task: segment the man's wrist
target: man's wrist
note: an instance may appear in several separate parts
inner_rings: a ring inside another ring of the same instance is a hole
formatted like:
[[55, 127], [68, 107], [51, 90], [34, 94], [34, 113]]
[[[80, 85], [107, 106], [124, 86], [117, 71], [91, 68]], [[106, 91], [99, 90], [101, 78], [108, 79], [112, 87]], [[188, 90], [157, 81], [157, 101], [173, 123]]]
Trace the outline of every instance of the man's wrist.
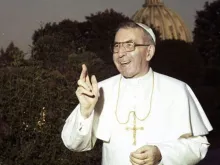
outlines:
[[89, 110], [87, 110], [80, 108], [80, 113], [83, 118], [86, 119], [90, 117], [93, 111], [93, 108]]

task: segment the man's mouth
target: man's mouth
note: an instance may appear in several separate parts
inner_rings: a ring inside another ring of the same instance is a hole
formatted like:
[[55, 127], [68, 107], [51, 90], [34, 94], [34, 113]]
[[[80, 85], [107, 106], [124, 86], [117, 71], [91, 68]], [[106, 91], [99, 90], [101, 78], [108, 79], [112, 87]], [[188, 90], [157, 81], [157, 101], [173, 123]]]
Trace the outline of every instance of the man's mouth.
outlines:
[[120, 64], [122, 65], [126, 65], [130, 63], [130, 61], [121, 61]]

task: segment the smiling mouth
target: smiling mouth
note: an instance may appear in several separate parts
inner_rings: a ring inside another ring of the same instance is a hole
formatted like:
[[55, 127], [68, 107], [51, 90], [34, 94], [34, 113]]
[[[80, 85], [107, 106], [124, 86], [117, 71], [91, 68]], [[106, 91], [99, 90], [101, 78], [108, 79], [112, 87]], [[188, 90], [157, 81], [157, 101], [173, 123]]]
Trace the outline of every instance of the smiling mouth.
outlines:
[[126, 65], [130, 63], [130, 61], [126, 61], [124, 62], [120, 62], [121, 65]]

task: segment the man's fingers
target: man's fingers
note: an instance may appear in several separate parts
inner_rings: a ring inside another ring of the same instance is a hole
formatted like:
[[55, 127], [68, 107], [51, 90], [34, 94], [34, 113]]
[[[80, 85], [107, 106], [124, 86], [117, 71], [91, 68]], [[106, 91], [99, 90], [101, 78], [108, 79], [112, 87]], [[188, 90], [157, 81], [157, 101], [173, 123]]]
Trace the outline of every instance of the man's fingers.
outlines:
[[148, 156], [146, 152], [142, 153], [133, 153], [135, 152], [131, 153], [130, 158], [141, 159], [142, 160], [148, 158]]
[[147, 145], [146, 145], [144, 146], [143, 146], [139, 148], [134, 152], [136, 153], [141, 153], [145, 152], [149, 149]]
[[130, 159], [131, 161], [136, 163], [139, 164], [145, 164], [146, 162], [147, 157], [148, 159], [147, 148], [148, 147], [144, 146], [138, 149], [134, 152], [133, 151], [130, 155]]
[[93, 91], [92, 90], [91, 86], [86, 83], [86, 82], [81, 79], [80, 78], [77, 82], [78, 86], [82, 87], [87, 90], [89, 91]]
[[146, 145], [142, 147], [141, 147], [134, 152], [132, 152], [130, 156], [130, 160], [136, 163], [143, 164], [153, 164], [158, 163], [161, 159], [162, 158], [159, 150], [156, 146], [150, 145]]
[[95, 75], [92, 75], [91, 80], [93, 92], [96, 96], [99, 96], [99, 92], [97, 79], [96, 79]]
[[89, 91], [82, 87], [78, 87], [76, 91], [77, 98], [78, 97], [80, 97], [82, 95], [86, 95], [90, 97], [94, 97], [94, 94], [90, 91]]
[[132, 164], [133, 165], [137, 165], [135, 164], [140, 165], [145, 165], [148, 161], [148, 159], [144, 158], [146, 159], [141, 159], [130, 156], [130, 161]]
[[79, 87], [81, 87], [90, 92], [93, 93], [94, 96], [99, 96], [98, 84], [95, 76], [94, 75], [91, 77], [91, 81], [90, 83], [89, 76], [86, 76], [86, 82], [81, 79], [79, 79], [77, 83]]
[[131, 164], [134, 165], [140, 165], [134, 162], [131, 161], [133, 160], [130, 160]]
[[93, 89], [90, 81], [89, 75], [87, 73], [86, 79], [86, 83], [87, 85], [90, 89], [91, 91]]
[[82, 65], [82, 70], [80, 75], [80, 79], [84, 81], [86, 81], [87, 72], [87, 68], [85, 64]]
[[78, 85], [80, 86], [84, 86], [83, 87], [89, 90], [92, 90], [92, 87], [88, 73], [87, 68], [85, 64], [82, 65], [82, 70], [79, 81], [78, 80]]

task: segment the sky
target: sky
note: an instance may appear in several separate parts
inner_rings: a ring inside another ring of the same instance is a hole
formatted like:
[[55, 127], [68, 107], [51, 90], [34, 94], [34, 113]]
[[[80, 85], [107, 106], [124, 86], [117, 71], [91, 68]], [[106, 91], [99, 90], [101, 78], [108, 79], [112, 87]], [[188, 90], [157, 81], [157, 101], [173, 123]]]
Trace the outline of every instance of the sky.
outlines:
[[[97, 13], [99, 11], [103, 11], [111, 8], [118, 12], [120, 12], [127, 16], [131, 17], [138, 9], [140, 9], [145, 2], [145, 0], [0, 0], [0, 47], [6, 48], [8, 44], [12, 41], [21, 49], [25, 52], [29, 52], [31, 43], [31, 38], [35, 30], [39, 29], [43, 25], [48, 22], [59, 22], [64, 19], [68, 19], [80, 21], [84, 21], [86, 16]], [[194, 23], [197, 10], [202, 10], [205, 2], [211, 2], [214, 0], [162, 0], [166, 6], [179, 14], [184, 21], [188, 28], [192, 31], [194, 27]]]

